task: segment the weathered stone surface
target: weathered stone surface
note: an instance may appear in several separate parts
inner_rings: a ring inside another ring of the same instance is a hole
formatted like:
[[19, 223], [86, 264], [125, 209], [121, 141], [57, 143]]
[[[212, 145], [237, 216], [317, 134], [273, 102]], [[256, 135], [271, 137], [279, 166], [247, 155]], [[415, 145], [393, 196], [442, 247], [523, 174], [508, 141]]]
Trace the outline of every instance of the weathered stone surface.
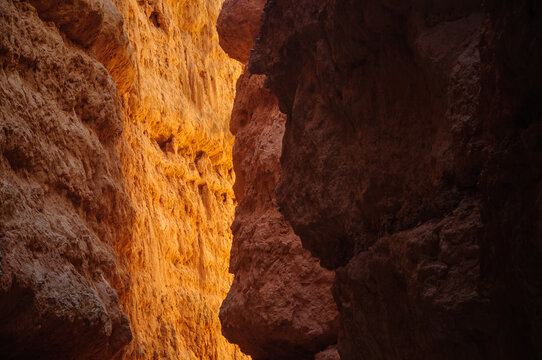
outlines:
[[239, 76], [241, 67], [220, 49], [215, 25], [221, 2], [114, 0], [124, 19], [124, 27], [133, 48], [137, 69], [137, 81], [123, 94], [124, 130], [119, 151], [129, 193], [135, 212], [132, 239], [117, 248], [123, 270], [123, 281], [119, 287], [121, 302], [131, 321], [134, 339], [124, 353], [124, 359], [242, 359], [247, 358], [222, 336], [218, 314], [220, 306], [234, 277], [228, 273], [229, 254], [232, 238], [229, 227], [233, 219], [235, 202], [232, 187], [234, 180], [231, 151], [234, 140], [228, 129], [229, 117], [233, 103], [235, 79]]
[[[236, 178], [234, 189], [236, 198], [239, 202], [232, 227], [234, 238], [231, 255], [230, 270], [235, 276], [232, 286], [221, 307], [220, 316], [223, 334], [232, 342], [240, 345], [242, 350], [256, 359], [312, 359], [316, 353], [336, 342], [337, 328], [337, 310], [332, 298], [330, 288], [334, 277], [332, 272], [323, 269], [315, 258], [306, 250], [302, 248], [300, 240], [280, 213], [275, 198], [275, 190], [280, 172], [280, 158], [285, 117], [278, 109], [277, 100], [268, 89], [264, 88], [264, 76], [253, 75], [246, 69], [237, 82], [237, 91], [230, 123], [231, 132], [236, 136], [233, 155]], [[220, 13], [217, 27], [221, 45], [232, 57], [245, 62], [259, 28], [259, 21], [263, 7], [264, 1], [226, 1]]]
[[[114, 247], [130, 238], [133, 213], [116, 149], [122, 129], [121, 103], [115, 83], [102, 65], [82, 48], [78, 38], [67, 40], [56, 16], [47, 17], [48, 23], [39, 18], [44, 15], [27, 2], [1, 0], [0, 5], [0, 173], [0, 358], [5, 359], [109, 359], [132, 339], [127, 316], [121, 311], [115, 285], [118, 281], [118, 267]], [[108, 31], [88, 18], [79, 18], [79, 27], [93, 27], [98, 33]], [[98, 14], [105, 17], [104, 8], [99, 8]]]
[[115, 79], [121, 93], [125, 92], [135, 81], [135, 60], [133, 56], [133, 49], [130, 45], [126, 34], [123, 28], [123, 18], [110, 0], [74, 0], [70, 1], [46, 0], [31, 0], [30, 2], [37, 10], [40, 17], [46, 21], [52, 21], [69, 39], [82, 46], [92, 48], [98, 60], [105, 65], [109, 72]]
[[[474, 141], [466, 143], [460, 132], [475, 132], [477, 124], [473, 116], [476, 109], [479, 86], [476, 73], [481, 14], [475, 14], [428, 28], [415, 12], [409, 19], [382, 5], [349, 2], [336, 6], [330, 3], [283, 5], [277, 1], [269, 8], [265, 30], [250, 65], [254, 70], [269, 72], [271, 88], [279, 95], [280, 102], [292, 120], [287, 123], [282, 161], [283, 167], [278, 193], [282, 209], [308, 248], [321, 257], [325, 265], [332, 267], [345, 264], [352, 254], [368, 248], [380, 233], [393, 232], [414, 226], [440, 212], [453, 209], [462, 195], [453, 187], [445, 187], [446, 175], [451, 174], [467, 188], [476, 180], [470, 171], [480, 150]], [[449, 78], [428, 77], [435, 73], [448, 74]], [[273, 17], [278, 11], [285, 18], [277, 19]], [[360, 19], [370, 19], [364, 27]], [[283, 29], [285, 23], [295, 27]], [[473, 155], [465, 156], [464, 151], [470, 151]], [[461, 100], [462, 107], [453, 106]]]
[[231, 128], [236, 137], [233, 154], [236, 173], [235, 193], [239, 203], [232, 228], [234, 236], [229, 270], [235, 274], [234, 282], [221, 308], [220, 316], [223, 334], [232, 342], [240, 345], [242, 350], [256, 359], [312, 359], [315, 353], [336, 342], [337, 326], [337, 310], [330, 291], [334, 273], [321, 268], [317, 259], [301, 246], [301, 242], [279, 212], [275, 197], [275, 190], [280, 172], [280, 158], [285, 117], [278, 109], [276, 98], [263, 86], [264, 76], [251, 75], [246, 69], [237, 84], [237, 94], [231, 119]]
[[330, 347], [325, 350], [316, 354], [314, 360], [340, 360], [340, 357], [336, 348], [337, 347]]
[[232, 149], [233, 140], [228, 127], [236, 79], [241, 67], [219, 48], [215, 25], [221, 2], [165, 2], [91, 0], [22, 2], [2, 0], [0, 13], [1, 29], [0, 161], [1, 170], [0, 205], [0, 353], [2, 358], [106, 359], [112, 357], [130, 359], [241, 359], [248, 358], [222, 336], [217, 311], [233, 280], [227, 269], [232, 236], [229, 228], [234, 212]]
[[534, 64], [541, 60], [538, 33], [542, 24], [540, 7], [528, 1], [513, 4], [466, 2], [443, 2], [433, 5], [418, 2], [364, 1], [273, 1], [267, 3], [260, 33], [248, 65], [252, 73], [265, 74], [282, 111], [287, 114], [277, 198], [281, 210], [305, 245], [326, 267], [338, 269], [333, 291], [340, 313], [338, 349], [343, 359], [371, 358], [376, 359], [535, 358], [540, 355], [541, 274], [537, 265], [541, 259], [540, 170], [531, 166], [540, 162], [540, 105], [533, 99], [541, 93], [540, 71]]
[[[233, 279], [233, 285], [220, 313], [224, 334], [258, 359], [374, 359], [536, 359], [542, 357], [542, 198], [542, 123], [541, 119], [542, 7], [536, 1], [396, 1], [270, 0], [260, 21], [264, 0], [227, 0], [218, 25], [222, 45], [233, 58], [245, 63], [253, 46], [250, 61], [240, 81], [231, 126], [237, 137], [232, 161], [233, 138], [227, 127], [240, 65], [221, 51], [215, 25], [222, 1], [122, 0], [0, 1], [0, 359], [243, 359], [248, 357], [222, 337], [218, 311]], [[236, 278], [227, 274], [232, 233], [229, 228], [236, 201], [240, 202], [232, 229], [235, 235], [230, 268]], [[323, 270], [309, 252], [334, 272]], [[238, 175], [234, 183], [233, 161]]]
[[246, 64], [248, 57], [260, 28], [260, 20], [266, 0], [226, 0], [223, 5], [218, 18], [217, 25], [217, 29], [220, 35], [220, 45], [230, 57]]

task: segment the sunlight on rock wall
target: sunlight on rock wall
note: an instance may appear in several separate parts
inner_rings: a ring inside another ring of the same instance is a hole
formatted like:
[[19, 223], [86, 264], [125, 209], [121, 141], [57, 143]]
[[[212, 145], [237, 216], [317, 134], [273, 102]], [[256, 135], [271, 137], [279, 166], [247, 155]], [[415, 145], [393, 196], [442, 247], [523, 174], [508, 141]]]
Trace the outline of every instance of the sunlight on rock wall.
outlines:
[[248, 358], [222, 336], [217, 312], [233, 280], [227, 269], [232, 238], [230, 228], [235, 206], [233, 190], [234, 175], [231, 155], [234, 138], [227, 128], [240, 66], [220, 49], [215, 25], [222, 1], [53, 0], [0, 1], [0, 49], [0, 309], [0, 359], [48, 357], [82, 359], [239, 359]]
[[124, 18], [124, 26], [133, 49], [136, 75], [133, 84], [120, 86], [124, 103], [124, 142], [120, 148], [121, 160], [129, 194], [136, 213], [131, 241], [120, 245], [117, 251], [125, 270], [120, 290], [121, 305], [131, 320], [134, 339], [125, 353], [125, 359], [177, 358], [184, 359], [241, 359], [245, 356], [221, 335], [218, 311], [232, 281], [228, 266], [232, 235], [230, 229], [235, 206], [232, 186], [234, 179], [231, 155], [233, 137], [227, 128], [234, 95], [234, 83], [240, 72], [240, 65], [227, 57], [219, 47], [215, 26], [221, 2], [115, 0], [115, 5]]

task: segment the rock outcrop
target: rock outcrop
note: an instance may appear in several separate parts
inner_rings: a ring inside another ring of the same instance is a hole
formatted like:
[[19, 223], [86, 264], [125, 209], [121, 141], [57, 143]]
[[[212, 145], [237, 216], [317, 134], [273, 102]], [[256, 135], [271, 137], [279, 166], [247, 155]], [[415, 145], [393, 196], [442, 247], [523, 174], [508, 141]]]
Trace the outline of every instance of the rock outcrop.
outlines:
[[[300, 240], [279, 211], [275, 196], [275, 192], [280, 172], [280, 156], [284, 131], [285, 115], [279, 111], [277, 99], [264, 85], [265, 76], [253, 75], [246, 69], [237, 82], [237, 93], [231, 117], [230, 129], [235, 136], [233, 156], [236, 179], [234, 186], [236, 198], [239, 202], [232, 227], [234, 237], [231, 255], [230, 270], [235, 276], [232, 286], [221, 307], [220, 316], [223, 334], [232, 342], [240, 345], [241, 349], [255, 359], [313, 359], [315, 354], [336, 343], [337, 329], [337, 310], [330, 291], [334, 275], [321, 267], [318, 260], [302, 247]], [[247, 58], [258, 29], [264, 1], [226, 1], [219, 17], [217, 26], [222, 44], [229, 55], [241, 61]], [[321, 355], [323, 360], [330, 357], [332, 350]], [[239, 23], [244, 25], [239, 28], [235, 25]]]
[[0, 149], [0, 358], [131, 359], [248, 359], [222, 336], [217, 312], [234, 276], [227, 274], [235, 200], [232, 188], [234, 178], [231, 152], [233, 141], [228, 125], [240, 65], [220, 50], [215, 25], [221, 2], [106, 0], [34, 1], [25, 2], [1, 0]]
[[63, 27], [66, 12], [45, 11], [46, 2], [32, 2], [40, 5], [37, 10], [28, 2], [0, 0], [0, 205], [0, 358], [5, 359], [109, 359], [131, 341], [132, 335], [127, 316], [121, 310], [115, 286], [120, 279], [115, 251], [117, 244], [130, 241], [133, 213], [117, 150], [122, 130], [121, 102], [115, 83], [102, 64], [82, 47], [98, 46], [99, 36], [118, 36], [101, 21], [106, 16], [116, 16], [99, 7], [93, 10], [94, 17], [82, 17], [77, 25], [80, 29], [92, 28], [96, 35], [86, 39], [74, 36], [70, 30]]
[[542, 5], [532, 0], [503, 1], [281, 0], [226, 0], [219, 16], [222, 1], [156, 0], [0, 0], [0, 359], [248, 359], [241, 350], [257, 359], [538, 359], [542, 357], [542, 107]]
[[235, 205], [232, 187], [234, 179], [231, 151], [234, 139], [227, 128], [235, 91], [234, 84], [241, 67], [220, 49], [215, 25], [221, 3], [215, 2], [114, 0], [115, 4], [124, 19], [124, 23], [137, 65], [137, 81], [124, 94], [124, 142], [119, 151], [130, 197], [135, 210], [132, 240], [118, 247], [120, 261], [125, 270], [122, 284], [119, 288], [121, 303], [131, 321], [134, 339], [125, 352], [124, 359], [241, 359], [246, 357], [222, 336], [218, 316], [219, 309], [233, 278], [228, 273], [229, 254], [232, 238], [230, 229]]
[[220, 35], [220, 45], [230, 57], [239, 61], [244, 64], [246, 64], [255, 39], [260, 29], [260, 20], [266, 0], [225, 0], [218, 18], [217, 25], [217, 29]]
[[541, 93], [540, 48], [541, 7], [533, 2], [455, 2], [430, 3], [381, 1], [300, 1], [272, 0], [266, 4], [260, 32], [248, 65], [250, 72], [267, 76], [266, 82], [279, 101], [279, 108], [287, 115], [277, 196], [281, 212], [304, 244], [326, 267], [337, 270], [333, 292], [340, 314], [338, 349], [342, 359], [425, 359], [536, 358], [541, 356], [541, 201], [541, 169], [541, 129], [539, 97]]
[[300, 240], [279, 211], [274, 194], [280, 171], [279, 159], [284, 128], [285, 116], [278, 111], [277, 100], [267, 89], [263, 88], [264, 77], [245, 72], [237, 82], [237, 95], [231, 122], [232, 131], [236, 136], [234, 151], [234, 164], [236, 171], [236, 183], [234, 188], [239, 202], [232, 228], [234, 236], [230, 265], [230, 270], [235, 276], [232, 286], [222, 305], [220, 315], [224, 335], [232, 342], [240, 345], [241, 349], [255, 359], [312, 359], [315, 353], [336, 342], [337, 326], [337, 310], [331, 295], [331, 286], [334, 277], [333, 273], [322, 268], [317, 260], [306, 250], [302, 248]]

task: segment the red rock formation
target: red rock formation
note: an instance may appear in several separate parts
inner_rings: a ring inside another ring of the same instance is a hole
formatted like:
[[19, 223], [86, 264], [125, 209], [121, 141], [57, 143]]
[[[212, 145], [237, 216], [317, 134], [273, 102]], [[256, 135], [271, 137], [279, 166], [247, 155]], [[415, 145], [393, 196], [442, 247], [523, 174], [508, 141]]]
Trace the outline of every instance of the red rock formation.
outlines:
[[295, 1], [277, 0], [268, 2], [262, 21], [262, 28], [249, 62], [251, 72], [267, 75], [269, 85], [287, 116], [277, 197], [282, 212], [304, 244], [326, 267], [338, 269], [333, 292], [340, 311], [339, 350], [342, 359], [381, 359], [534, 358], [541, 355], [541, 276], [540, 267], [541, 253], [540, 170], [531, 166], [540, 162], [540, 108], [535, 98], [540, 95], [540, 70], [533, 64], [540, 63], [540, 6], [527, 1], [511, 5], [489, 2], [484, 9], [478, 2], [442, 2], [435, 4], [380, 1]]
[[521, 347], [516, 353], [519, 358], [542, 358], [542, 272], [539, 267], [542, 262], [542, 169], [538, 164], [542, 164], [542, 104], [539, 100], [542, 96], [542, 72], [540, 68], [542, 61], [542, 4], [538, 2], [521, 1], [507, 2], [493, 0], [486, 3], [487, 15], [480, 47], [481, 57], [481, 88], [480, 117], [485, 130], [484, 135], [491, 151], [481, 173], [479, 181], [483, 204], [481, 215], [484, 225], [484, 232], [480, 242], [480, 263], [483, 280], [480, 286], [501, 313], [495, 319], [500, 329], [507, 328], [515, 334], [502, 330], [505, 345], [512, 346], [514, 339]]
[[[240, 79], [230, 127], [236, 136], [233, 161], [227, 122], [241, 65], [220, 51], [214, 25], [221, 2], [154, 0], [0, 0], [0, 359], [244, 359], [248, 357], [222, 336], [217, 310], [234, 276], [226, 274], [232, 234], [228, 229], [238, 200], [230, 269], [236, 276], [220, 312], [223, 333], [257, 359], [374, 359], [536, 359], [542, 357], [542, 123], [541, 119], [542, 5], [534, 1], [475, 1], [269, 0], [261, 17], [264, 0], [227, 0], [218, 25], [222, 45], [232, 58], [249, 63]], [[232, 190], [234, 164], [238, 177]]]
[[323, 351], [316, 354], [314, 360], [340, 360], [340, 357], [337, 350], [335, 346], [327, 348]]
[[[84, 39], [70, 36], [70, 30], [63, 27], [64, 15], [38, 7], [38, 12], [27, 2], [0, 0], [0, 232], [0, 358], [5, 359], [108, 359], [131, 341], [132, 336], [128, 319], [121, 310], [115, 286], [118, 281], [118, 267], [114, 246], [129, 239], [133, 214], [116, 149], [122, 129], [119, 97], [115, 83], [101, 64], [80, 46], [95, 46], [100, 33], [105, 37], [112, 28], [104, 27], [101, 19], [110, 15], [104, 7], [92, 10], [95, 17], [81, 17], [77, 25], [82, 29], [91, 28], [97, 36]], [[74, 13], [87, 3], [82, 1], [70, 5]], [[56, 2], [57, 10], [70, 2]]]
[[0, 0], [0, 238], [0, 359], [108, 359], [112, 357], [127, 359], [247, 359], [246, 355], [222, 336], [218, 316], [219, 308], [233, 279], [228, 267], [232, 235], [229, 228], [234, 214], [232, 138], [228, 128], [236, 81], [242, 66], [221, 51], [214, 26], [221, 2], [109, 0], [20, 1]]
[[226, 0], [223, 5], [217, 23], [217, 29], [220, 35], [220, 45], [230, 57], [246, 64], [248, 60], [248, 57], [260, 28], [260, 19], [266, 0]]
[[[264, 86], [264, 76], [253, 75], [246, 69], [237, 83], [237, 93], [231, 118], [230, 129], [236, 137], [233, 154], [236, 177], [234, 188], [238, 204], [232, 229], [234, 236], [230, 265], [230, 270], [235, 276], [232, 286], [222, 305], [220, 315], [223, 333], [229, 340], [239, 345], [243, 351], [256, 359], [312, 359], [316, 353], [336, 342], [336, 324], [337, 311], [330, 290], [334, 274], [320, 267], [318, 260], [312, 257], [308, 251], [302, 248], [300, 240], [280, 213], [275, 198], [275, 190], [280, 172], [280, 158], [285, 117], [279, 110], [276, 98]], [[263, 2], [227, 1], [222, 9], [217, 26], [223, 47], [233, 57], [241, 61], [247, 58], [259, 23]], [[236, 23], [243, 23], [245, 28], [237, 29]], [[261, 5], [258, 13], [253, 7]], [[332, 350], [321, 356], [330, 356]]]
[[232, 342], [240, 345], [241, 349], [255, 359], [299, 359], [312, 358], [315, 353], [336, 342], [336, 323], [337, 311], [330, 292], [334, 274], [321, 268], [317, 259], [313, 258], [308, 251], [302, 248], [300, 241], [278, 210], [274, 194], [280, 171], [279, 161], [285, 117], [278, 110], [276, 98], [263, 86], [265, 78], [245, 72], [238, 81], [236, 101], [232, 115], [231, 129], [236, 136], [234, 148], [234, 166], [236, 170], [236, 183], [234, 187], [239, 203], [232, 229], [234, 236], [230, 265], [230, 271], [235, 274], [234, 281], [220, 312], [223, 333]]

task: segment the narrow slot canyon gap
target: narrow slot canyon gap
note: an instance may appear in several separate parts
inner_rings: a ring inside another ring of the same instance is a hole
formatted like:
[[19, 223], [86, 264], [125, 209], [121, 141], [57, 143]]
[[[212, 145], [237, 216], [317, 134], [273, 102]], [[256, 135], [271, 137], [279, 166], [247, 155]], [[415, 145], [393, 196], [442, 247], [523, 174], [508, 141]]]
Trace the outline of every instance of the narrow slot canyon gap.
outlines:
[[351, 0], [0, 0], [0, 359], [133, 360], [369, 360], [542, 359], [542, 102], [542, 6], [534, 0], [439, 1]]

